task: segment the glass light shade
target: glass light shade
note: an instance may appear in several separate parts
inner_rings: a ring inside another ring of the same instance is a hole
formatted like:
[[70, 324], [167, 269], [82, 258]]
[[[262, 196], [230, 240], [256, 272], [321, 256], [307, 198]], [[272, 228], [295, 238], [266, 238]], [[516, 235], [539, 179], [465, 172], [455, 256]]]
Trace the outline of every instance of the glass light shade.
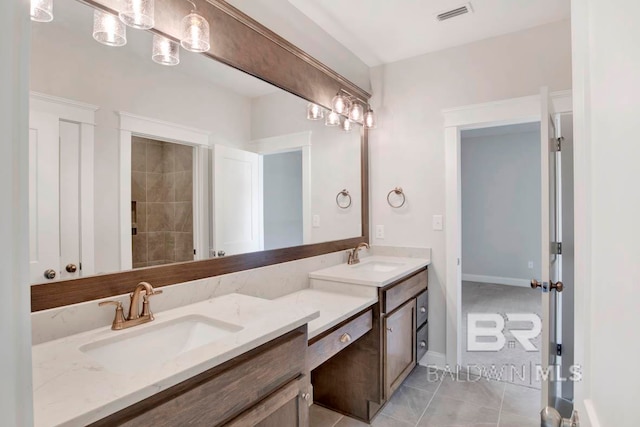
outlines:
[[342, 130], [346, 132], [350, 132], [351, 131], [353, 126], [352, 123], [353, 123], [349, 118], [345, 118], [341, 126]]
[[364, 114], [364, 108], [361, 103], [354, 102], [350, 110], [349, 115], [349, 119], [354, 122], [361, 123], [362, 123]]
[[171, 66], [179, 64], [179, 49], [180, 45], [176, 42], [167, 38], [157, 35], [153, 35], [153, 46], [152, 57], [153, 61], [159, 64]]
[[364, 125], [367, 129], [372, 129], [376, 127], [377, 126], [377, 122], [375, 114], [370, 108], [365, 114], [363, 119]]
[[339, 126], [340, 124], [340, 116], [337, 112], [333, 111], [331, 111], [326, 117], [325, 121], [325, 125], [328, 126]]
[[154, 25], [154, 0], [123, 0], [123, 6], [119, 13], [120, 20], [128, 26], [138, 29], [151, 29]]
[[320, 120], [324, 118], [324, 112], [323, 108], [313, 103], [309, 103], [307, 106], [307, 119], [312, 120]]
[[338, 93], [332, 100], [332, 110], [339, 114], [348, 114], [350, 106], [350, 102], [348, 98], [342, 93]]
[[98, 10], [94, 10], [93, 31], [93, 38], [100, 43], [109, 46], [123, 46], [127, 43], [126, 34], [126, 27], [123, 22], [120, 21], [117, 16]]
[[182, 23], [182, 35], [181, 44], [183, 48], [189, 51], [198, 53], [207, 52], [210, 48], [210, 29], [209, 24], [204, 17], [195, 12], [192, 12], [183, 18]]
[[53, 0], [30, 0], [30, 16], [32, 21], [39, 22], [51, 22], [53, 19]]

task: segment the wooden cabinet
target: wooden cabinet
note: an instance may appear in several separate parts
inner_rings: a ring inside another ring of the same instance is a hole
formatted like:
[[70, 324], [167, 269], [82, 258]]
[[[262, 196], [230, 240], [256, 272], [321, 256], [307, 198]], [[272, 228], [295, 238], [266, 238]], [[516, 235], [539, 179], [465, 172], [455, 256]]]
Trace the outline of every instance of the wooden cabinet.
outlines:
[[[318, 366], [310, 373], [313, 386], [314, 402], [318, 404], [366, 422], [370, 422], [416, 365], [419, 351], [422, 356], [426, 351], [418, 341], [419, 322], [426, 322], [421, 332], [426, 332], [427, 312], [419, 312], [417, 302], [420, 298], [420, 307], [426, 307], [427, 299], [426, 292], [428, 285], [427, 269], [425, 268], [378, 290], [378, 302], [372, 309], [372, 329], [352, 344]], [[426, 341], [424, 334], [420, 338]]]
[[388, 399], [411, 371], [416, 363], [416, 299], [411, 299], [391, 314], [384, 318], [384, 361], [385, 397]]
[[145, 425], [157, 427], [196, 426], [214, 427], [219, 426], [304, 427], [308, 425], [309, 378], [305, 355], [307, 348], [307, 329], [306, 325], [274, 340], [150, 397], [96, 422], [91, 426], [124, 426], [131, 427]]

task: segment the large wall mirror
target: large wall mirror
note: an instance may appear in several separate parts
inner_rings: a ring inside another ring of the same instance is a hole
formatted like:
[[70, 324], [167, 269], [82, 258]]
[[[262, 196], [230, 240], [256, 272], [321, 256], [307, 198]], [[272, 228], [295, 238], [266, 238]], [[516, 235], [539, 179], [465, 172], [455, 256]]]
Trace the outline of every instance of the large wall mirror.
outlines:
[[[31, 281], [42, 294], [44, 285], [57, 284], [60, 292], [71, 288], [76, 295], [93, 283], [82, 280], [99, 274], [118, 281], [117, 272], [140, 270], [132, 279], [175, 274], [174, 281], [182, 281], [180, 274], [156, 268], [191, 261], [215, 260], [228, 266], [222, 272], [251, 267], [242, 260], [254, 260], [252, 265], [265, 265], [272, 262], [262, 254], [283, 254], [283, 248], [314, 247], [327, 242], [349, 243], [367, 236], [366, 187], [366, 133], [359, 124], [327, 126], [325, 117], [315, 121], [308, 118], [309, 101], [204, 55], [177, 49], [178, 58], [168, 54], [152, 32], [126, 29], [126, 46], [111, 47], [94, 40], [94, 8], [78, 1], [58, 1], [53, 22], [32, 24], [30, 129], [30, 221]], [[182, 264], [181, 271], [200, 269], [203, 276], [213, 264], [199, 262], [190, 269]], [[93, 293], [93, 297], [120, 291], [120, 287]], [[34, 309], [48, 308], [58, 303], [42, 303]], [[154, 47], [162, 52], [153, 60]], [[176, 62], [171, 67], [157, 62]], [[342, 249], [341, 244], [324, 249]], [[106, 39], [112, 45], [120, 40]]]

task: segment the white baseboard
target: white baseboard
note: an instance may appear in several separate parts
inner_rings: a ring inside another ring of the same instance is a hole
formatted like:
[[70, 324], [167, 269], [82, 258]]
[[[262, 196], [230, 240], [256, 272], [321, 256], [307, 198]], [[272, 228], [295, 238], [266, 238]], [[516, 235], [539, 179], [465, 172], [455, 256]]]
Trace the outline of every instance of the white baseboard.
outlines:
[[530, 287], [530, 280], [525, 279], [502, 277], [494, 276], [490, 276], [470, 274], [462, 274], [462, 280], [475, 282], [497, 284], [514, 286], [525, 287]]
[[446, 359], [445, 354], [439, 353], [438, 352], [428, 351], [418, 363], [419, 365], [429, 367], [435, 367], [439, 369], [445, 369], [446, 365]]

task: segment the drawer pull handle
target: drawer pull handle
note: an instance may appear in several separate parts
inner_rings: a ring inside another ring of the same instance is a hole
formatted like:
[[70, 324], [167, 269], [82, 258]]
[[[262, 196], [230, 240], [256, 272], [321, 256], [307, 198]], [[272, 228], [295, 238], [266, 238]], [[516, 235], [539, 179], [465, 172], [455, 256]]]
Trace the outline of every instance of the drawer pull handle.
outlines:
[[426, 307], [420, 307], [420, 312], [422, 313], [426, 313], [427, 309], [426, 311]]
[[339, 339], [341, 343], [345, 343], [350, 342], [352, 338], [351, 337], [348, 333], [344, 333]]
[[426, 345], [426, 340], [425, 342], [424, 340], [420, 342], [420, 346], [421, 348], [425, 348], [427, 344]]

